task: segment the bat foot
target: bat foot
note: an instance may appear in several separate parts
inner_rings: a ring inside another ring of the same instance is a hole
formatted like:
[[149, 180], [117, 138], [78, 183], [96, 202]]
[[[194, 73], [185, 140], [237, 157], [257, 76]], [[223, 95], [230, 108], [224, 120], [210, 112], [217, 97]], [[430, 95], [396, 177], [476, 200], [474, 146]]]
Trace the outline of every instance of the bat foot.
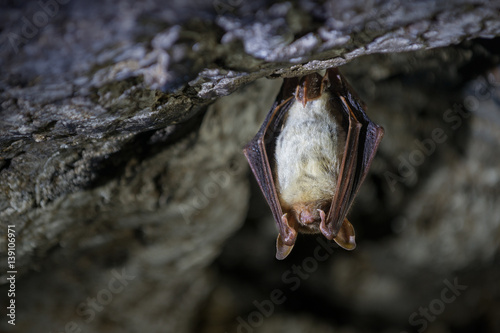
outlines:
[[332, 239], [341, 247], [347, 250], [354, 250], [356, 247], [355, 236], [355, 232], [353, 227], [346, 217], [336, 235], [327, 227], [326, 222], [326, 215], [323, 211], [318, 209], [321, 219], [320, 228], [321, 232], [327, 239], [332, 240]]
[[320, 230], [321, 232], [327, 239], [332, 240], [335, 236], [331, 230], [327, 227], [326, 222], [326, 215], [324, 211], [320, 209], [318, 209], [318, 211], [320, 215], [321, 220], [320, 225]]
[[283, 230], [281, 230], [280, 237], [279, 237], [282, 241], [282, 243], [287, 245], [293, 247], [297, 237], [297, 232], [290, 224], [287, 217], [287, 213], [283, 214], [281, 219], [282, 221]]

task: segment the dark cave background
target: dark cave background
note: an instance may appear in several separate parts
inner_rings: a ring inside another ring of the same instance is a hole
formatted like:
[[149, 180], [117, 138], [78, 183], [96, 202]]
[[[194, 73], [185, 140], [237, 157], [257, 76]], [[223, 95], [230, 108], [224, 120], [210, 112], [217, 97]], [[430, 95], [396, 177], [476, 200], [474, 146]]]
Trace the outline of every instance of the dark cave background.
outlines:
[[[1, 332], [388, 332], [500, 332], [500, 185], [500, 58], [499, 53], [500, 11], [497, 3], [472, 1], [433, 2], [391, 1], [167, 1], [82, 1], [0, 2], [0, 253], [1, 295], [7, 295], [7, 225], [16, 225], [16, 326], [9, 325], [5, 313], [0, 323]], [[275, 260], [276, 225], [242, 154], [242, 147], [254, 136], [275, 98], [284, 77], [298, 76], [337, 65], [366, 104], [370, 118], [385, 128], [385, 135], [369, 173], [348, 217], [355, 228], [358, 248], [350, 252], [325, 246], [315, 235], [300, 235], [292, 253], [284, 262]], [[319, 247], [326, 260], [314, 259]], [[37, 23], [29, 35], [27, 25]]]

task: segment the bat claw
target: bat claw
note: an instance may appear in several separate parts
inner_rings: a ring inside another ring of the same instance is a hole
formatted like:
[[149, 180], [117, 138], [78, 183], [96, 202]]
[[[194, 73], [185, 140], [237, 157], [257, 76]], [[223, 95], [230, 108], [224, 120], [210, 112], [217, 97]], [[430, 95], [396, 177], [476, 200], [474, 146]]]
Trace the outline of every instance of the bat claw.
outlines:
[[[281, 230], [280, 237], [278, 237], [282, 239], [282, 243], [287, 245], [293, 247], [297, 237], [297, 232], [292, 226], [291, 227], [287, 218], [287, 213], [283, 214], [281, 220], [282, 220], [283, 230]], [[281, 235], [282, 232], [283, 238]]]
[[320, 209], [318, 209], [318, 211], [320, 215], [321, 220], [320, 225], [320, 230], [321, 232], [327, 239], [332, 240], [334, 237], [334, 235], [331, 230], [327, 227], [326, 222], [326, 215], [324, 211]]

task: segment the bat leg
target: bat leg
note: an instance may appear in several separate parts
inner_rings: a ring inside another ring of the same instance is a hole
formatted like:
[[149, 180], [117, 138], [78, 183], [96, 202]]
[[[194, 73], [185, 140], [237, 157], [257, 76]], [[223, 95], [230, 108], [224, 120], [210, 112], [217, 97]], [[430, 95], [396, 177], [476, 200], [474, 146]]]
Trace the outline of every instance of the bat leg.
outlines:
[[345, 218], [339, 231], [334, 239], [334, 240], [338, 245], [347, 250], [352, 250], [356, 248], [355, 236], [355, 232], [353, 227], [346, 217]]
[[[288, 220], [287, 215], [286, 213], [282, 215], [281, 220], [283, 228], [280, 233], [280, 236], [283, 243], [289, 246], [293, 246], [296, 240], [297, 236], [297, 232], [294, 227], [295, 225], [293, 216], [291, 221]], [[291, 222], [292, 225], [290, 225], [290, 222]]]
[[331, 240], [334, 238], [334, 234], [332, 232], [331, 228], [328, 227], [326, 223], [326, 215], [324, 211], [320, 209], [318, 209], [320, 216], [321, 220], [320, 225], [320, 230], [323, 235], [328, 239]]

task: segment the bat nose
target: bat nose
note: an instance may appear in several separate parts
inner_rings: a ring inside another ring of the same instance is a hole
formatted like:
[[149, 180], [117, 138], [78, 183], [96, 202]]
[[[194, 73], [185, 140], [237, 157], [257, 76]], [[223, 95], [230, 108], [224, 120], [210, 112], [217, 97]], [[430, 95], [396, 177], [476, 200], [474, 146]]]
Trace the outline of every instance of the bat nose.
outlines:
[[306, 210], [303, 210], [300, 214], [300, 220], [302, 224], [306, 225], [311, 224], [315, 222], [316, 218], [312, 213]]

